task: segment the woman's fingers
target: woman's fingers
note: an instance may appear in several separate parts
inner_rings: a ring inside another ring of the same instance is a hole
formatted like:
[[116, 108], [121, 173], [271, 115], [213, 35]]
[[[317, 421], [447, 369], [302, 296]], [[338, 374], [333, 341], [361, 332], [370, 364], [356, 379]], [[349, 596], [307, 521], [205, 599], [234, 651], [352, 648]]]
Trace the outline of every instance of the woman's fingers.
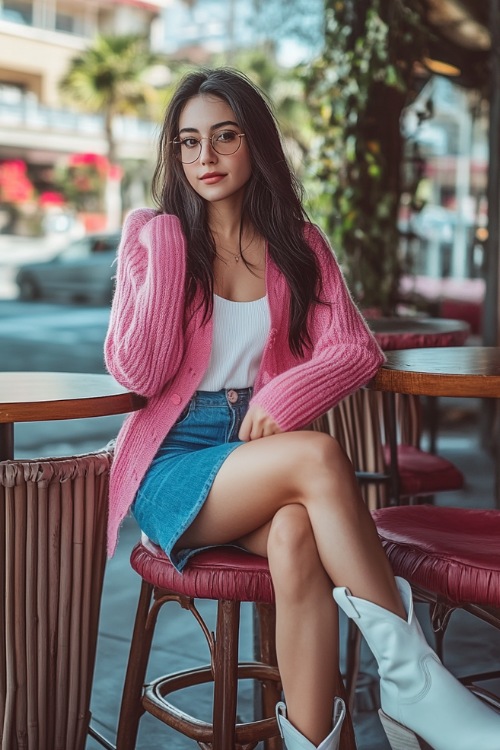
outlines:
[[252, 406], [248, 411], [242, 423], [239, 433], [239, 439], [243, 441], [253, 440], [279, 433], [282, 431], [273, 419], [259, 406]]
[[241, 441], [248, 442], [250, 439], [250, 434], [252, 427], [252, 418], [250, 414], [250, 409], [246, 414], [241, 424], [238, 436]]

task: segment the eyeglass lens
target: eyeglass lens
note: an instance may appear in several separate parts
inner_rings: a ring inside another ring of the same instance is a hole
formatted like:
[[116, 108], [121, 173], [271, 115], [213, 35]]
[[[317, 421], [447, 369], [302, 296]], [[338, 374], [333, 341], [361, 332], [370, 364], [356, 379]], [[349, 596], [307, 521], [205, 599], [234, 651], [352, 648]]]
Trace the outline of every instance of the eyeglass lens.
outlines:
[[[239, 148], [241, 144], [241, 138], [245, 135], [231, 130], [223, 130], [214, 132], [210, 138], [211, 146], [216, 153], [223, 155], [229, 155], [235, 153]], [[191, 163], [197, 160], [201, 154], [202, 144], [202, 140], [208, 140], [205, 138], [198, 138], [194, 136], [188, 136], [173, 140], [175, 154], [180, 159], [182, 163]]]

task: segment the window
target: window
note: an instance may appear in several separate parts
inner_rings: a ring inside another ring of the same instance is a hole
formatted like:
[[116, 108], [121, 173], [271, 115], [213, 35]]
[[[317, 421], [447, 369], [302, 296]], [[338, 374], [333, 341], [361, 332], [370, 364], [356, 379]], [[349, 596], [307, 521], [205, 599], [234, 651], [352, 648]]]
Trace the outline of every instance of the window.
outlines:
[[72, 263], [71, 262], [86, 258], [88, 258], [91, 250], [90, 246], [90, 242], [88, 238], [83, 238], [72, 243], [63, 251], [62, 251], [58, 257], [59, 261]]
[[57, 13], [56, 16], [55, 27], [57, 31], [68, 33], [75, 33], [75, 21], [74, 17], [68, 14], [61, 13]]
[[95, 238], [92, 244], [92, 253], [98, 253], [116, 251], [120, 241], [120, 235], [111, 235], [109, 236], [104, 236]]
[[0, 18], [9, 21], [26, 25], [32, 25], [33, 21], [33, 7], [32, 3], [25, 0], [4, 0], [1, 8], [0, 6]]
[[7, 82], [0, 80], [0, 102], [12, 105], [17, 105], [21, 103], [26, 92], [26, 87], [22, 84]]

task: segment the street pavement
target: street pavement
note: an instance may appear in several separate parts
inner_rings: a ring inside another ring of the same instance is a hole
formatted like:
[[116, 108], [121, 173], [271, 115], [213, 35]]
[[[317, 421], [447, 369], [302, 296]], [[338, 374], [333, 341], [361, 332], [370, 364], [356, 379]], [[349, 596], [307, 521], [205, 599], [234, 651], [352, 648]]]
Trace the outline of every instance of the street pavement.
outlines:
[[[0, 301], [0, 369], [10, 370], [103, 372], [102, 348], [109, 312], [106, 308], [19, 302], [7, 294]], [[129, 566], [130, 551], [138, 538], [138, 530], [132, 519], [127, 519], [122, 530], [116, 555], [107, 563], [102, 604], [97, 659], [92, 699], [93, 724], [109, 739], [114, 739], [120, 699], [139, 587], [138, 577]], [[436, 498], [439, 504], [469, 507], [493, 507], [493, 462], [478, 444], [479, 403], [474, 401], [442, 402], [438, 452], [455, 462], [466, 473], [467, 487], [459, 493], [443, 493]], [[17, 425], [15, 430], [16, 452], [19, 457], [59, 456], [101, 449], [118, 432], [123, 416], [71, 421]], [[191, 616], [172, 603], [165, 606], [159, 621], [148, 676], [208, 662], [208, 651], [201, 632]], [[454, 613], [446, 640], [446, 660], [452, 671], [461, 674], [487, 669], [500, 662], [500, 639], [497, 631], [462, 613]], [[354, 719], [359, 750], [389, 750], [376, 713], [376, 689], [369, 690], [361, 684]], [[197, 745], [146, 715], [142, 720], [137, 750], [189, 750]], [[207, 686], [179, 694], [179, 705], [209, 719], [211, 692]], [[251, 607], [243, 605], [241, 653], [243, 659], [251, 658]], [[249, 718], [252, 705], [252, 688], [246, 681], [242, 686], [238, 710], [243, 719]], [[367, 649], [362, 650], [362, 672], [375, 676], [375, 665]], [[207, 601], [199, 606], [203, 614], [213, 623], [215, 605]], [[426, 609], [419, 604], [418, 612], [427, 633], [432, 639]], [[89, 737], [86, 750], [98, 750], [99, 744]], [[341, 618], [342, 644], [346, 621]]]

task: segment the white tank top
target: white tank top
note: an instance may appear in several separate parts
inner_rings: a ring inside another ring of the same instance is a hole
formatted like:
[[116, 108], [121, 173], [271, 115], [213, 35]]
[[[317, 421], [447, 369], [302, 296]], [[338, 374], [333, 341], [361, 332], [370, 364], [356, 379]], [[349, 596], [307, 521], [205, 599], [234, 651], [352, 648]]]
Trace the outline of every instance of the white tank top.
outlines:
[[212, 348], [208, 368], [198, 390], [216, 391], [226, 388], [245, 388], [253, 386], [270, 328], [270, 315], [267, 296], [248, 302], [236, 302], [214, 295]]

